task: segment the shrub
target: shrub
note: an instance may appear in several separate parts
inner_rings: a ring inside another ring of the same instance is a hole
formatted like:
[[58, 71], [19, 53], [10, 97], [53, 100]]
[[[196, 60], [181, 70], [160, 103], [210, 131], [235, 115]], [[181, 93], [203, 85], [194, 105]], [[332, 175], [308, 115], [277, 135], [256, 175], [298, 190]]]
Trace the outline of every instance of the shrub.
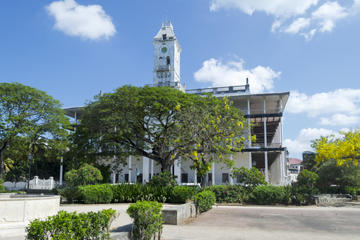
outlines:
[[299, 186], [310, 188], [313, 189], [315, 185], [319, 179], [319, 178], [318, 174], [314, 173], [305, 169], [301, 171], [297, 177], [297, 180], [296, 185]]
[[57, 239], [61, 240], [70, 239], [74, 240], [93, 239], [109, 239], [109, 228], [112, 221], [115, 217], [115, 210], [111, 209], [108, 209], [97, 212], [81, 213], [77, 214], [76, 212], [70, 213], [61, 210], [57, 215], [49, 217], [45, 220], [34, 219], [26, 228], [27, 235], [25, 239], [32, 240], [38, 240]]
[[[78, 187], [66, 187], [64, 188], [58, 189], [57, 188], [58, 194], [60, 194], [62, 198], [65, 198], [67, 203], [72, 203], [76, 201], [79, 201], [81, 196], [79, 194]], [[62, 200], [63, 202], [63, 199]]]
[[266, 205], [280, 203], [284, 203], [285, 199], [287, 195], [286, 194], [285, 188], [281, 186], [275, 186], [270, 185], [266, 186], [257, 186], [253, 191], [250, 196], [250, 201], [255, 203], [258, 204]]
[[113, 198], [112, 202], [120, 203], [123, 202], [134, 202], [142, 200], [164, 202], [168, 199], [171, 193], [172, 188], [168, 187], [155, 187], [147, 185], [120, 184], [118, 185], [111, 185], [113, 193]]
[[127, 212], [133, 220], [133, 226], [131, 234], [133, 239], [140, 240], [148, 240], [155, 239], [156, 235], [160, 240], [162, 229], [162, 223], [163, 225], [162, 216], [162, 211], [161, 213], [162, 204], [157, 202], [145, 201], [139, 201], [134, 204], [130, 204], [129, 209], [128, 207]]
[[103, 179], [100, 170], [88, 164], [84, 164], [77, 170], [73, 169], [67, 172], [65, 175], [66, 184], [71, 187], [79, 186], [84, 185], [95, 184]]
[[211, 191], [215, 194], [216, 198], [216, 202], [221, 203], [238, 203], [243, 202], [244, 198], [246, 198], [248, 192], [244, 187], [236, 185], [213, 185], [215, 186], [210, 186], [204, 189]]
[[78, 189], [80, 200], [87, 204], [104, 203], [109, 203], [112, 201], [113, 197], [113, 193], [111, 188], [109, 184], [103, 184], [99, 185], [95, 185], [79, 186]]
[[250, 190], [253, 190], [256, 186], [261, 185], [266, 185], [267, 183], [264, 174], [261, 173], [257, 168], [253, 167], [250, 169], [244, 168], [246, 167], [243, 167], [239, 168], [234, 168], [232, 172], [232, 177], [237, 178], [239, 183], [240, 183]]
[[174, 177], [170, 172], [166, 171], [163, 171], [165, 172], [161, 172], [158, 176], [153, 176], [153, 178], [146, 184], [148, 185], [158, 187], [167, 187], [176, 186], [177, 184], [177, 183], [175, 179], [175, 175]]
[[198, 191], [197, 187], [189, 186], [175, 186], [172, 190], [168, 200], [167, 202], [172, 203], [185, 203], [190, 200], [194, 200], [193, 199], [195, 195]]
[[197, 193], [194, 198], [194, 202], [196, 206], [198, 212], [202, 213], [203, 212], [207, 211], [212, 208], [213, 205], [215, 204], [216, 200], [215, 194], [211, 191], [205, 190], [204, 191]]
[[3, 186], [4, 181], [1, 179], [0, 180], [0, 193], [5, 192], [6, 192], [5, 186]]

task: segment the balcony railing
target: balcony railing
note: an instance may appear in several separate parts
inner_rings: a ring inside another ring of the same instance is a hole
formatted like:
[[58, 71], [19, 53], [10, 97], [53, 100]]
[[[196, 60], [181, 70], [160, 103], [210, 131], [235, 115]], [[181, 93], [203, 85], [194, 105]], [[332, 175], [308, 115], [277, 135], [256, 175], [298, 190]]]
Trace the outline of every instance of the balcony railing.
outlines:
[[214, 95], [229, 94], [244, 94], [249, 92], [249, 86], [248, 84], [246, 85], [233, 86], [219, 87], [208, 88], [194, 89], [186, 90], [186, 93], [195, 94], [203, 94], [210, 93]]

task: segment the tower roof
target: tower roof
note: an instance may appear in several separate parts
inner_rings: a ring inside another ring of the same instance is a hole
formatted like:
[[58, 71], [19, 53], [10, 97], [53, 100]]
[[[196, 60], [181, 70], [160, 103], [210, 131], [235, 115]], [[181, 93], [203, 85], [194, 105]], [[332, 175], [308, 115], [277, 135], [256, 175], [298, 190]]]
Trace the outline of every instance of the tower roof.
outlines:
[[[160, 29], [154, 38], [154, 40], [166, 40], [170, 38], [175, 40], [176, 38], [173, 27], [174, 26], [170, 23], [172, 22], [164, 22], [161, 27]], [[166, 39], [164, 39], [164, 36], [166, 36]]]

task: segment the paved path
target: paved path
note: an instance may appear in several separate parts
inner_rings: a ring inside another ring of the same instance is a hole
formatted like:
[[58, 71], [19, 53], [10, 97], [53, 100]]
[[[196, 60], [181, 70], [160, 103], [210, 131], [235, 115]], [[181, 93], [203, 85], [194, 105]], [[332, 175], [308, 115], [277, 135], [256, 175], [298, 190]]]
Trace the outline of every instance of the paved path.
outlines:
[[[177, 226], [165, 225], [164, 228], [163, 239], [170, 240], [219, 240], [257, 240], [322, 240], [328, 240], [333, 239], [340, 240], [344, 239], [349, 240], [360, 240], [360, 208], [352, 208], [348, 207], [344, 208], [308, 207], [253, 207], [249, 206], [245, 207], [230, 207], [220, 206], [214, 208], [208, 212], [201, 215], [189, 224]], [[120, 213], [119, 217], [112, 223], [112, 230], [132, 223], [130, 218], [126, 213], [129, 204], [102, 204], [100, 205], [65, 205], [61, 206], [61, 210], [82, 212], [92, 211], [96, 211], [101, 209], [112, 208], [116, 210]], [[24, 240], [24, 225], [12, 226], [0, 225], [0, 240]]]
[[304, 240], [309, 239], [313, 240], [338, 239], [345, 239], [350, 240], [360, 239], [360, 209], [354, 208], [289, 207], [227, 207], [221, 206], [214, 208], [208, 212], [201, 215], [190, 224], [179, 226], [165, 226], [163, 235], [165, 240], [178, 240], [182, 239], [211, 240], [245, 240], [249, 239], [284, 240]]

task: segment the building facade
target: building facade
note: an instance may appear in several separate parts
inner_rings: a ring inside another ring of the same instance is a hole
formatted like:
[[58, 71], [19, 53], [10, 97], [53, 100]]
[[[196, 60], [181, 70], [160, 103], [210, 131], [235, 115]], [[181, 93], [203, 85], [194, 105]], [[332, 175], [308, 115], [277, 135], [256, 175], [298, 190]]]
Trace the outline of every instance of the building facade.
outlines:
[[[235, 152], [229, 156], [235, 163], [234, 167], [255, 167], [264, 173], [266, 180], [270, 183], [276, 185], [285, 185], [289, 183], [289, 175], [288, 177], [286, 150], [283, 146], [283, 114], [290, 92], [276, 93], [252, 94], [247, 80], [247, 85], [217, 87], [186, 90], [181, 82], [180, 73], [180, 58], [181, 48], [175, 35], [173, 27], [171, 23], [163, 23], [159, 31], [154, 38], [153, 42], [154, 50], [154, 60], [153, 83], [150, 85], [156, 87], [163, 86], [167, 86], [175, 88], [190, 94], [196, 94], [211, 93], [216, 97], [221, 98], [226, 97], [230, 99], [234, 104], [244, 115], [248, 122], [249, 127], [246, 132], [246, 140], [251, 135], [256, 135], [256, 142], [247, 141], [242, 152]], [[115, 183], [127, 182], [131, 183], [148, 182], [150, 178], [160, 173], [160, 166], [152, 160], [145, 157], [130, 156], [126, 165], [114, 170], [112, 177], [112, 182]], [[176, 161], [172, 169], [172, 173], [176, 176], [179, 184], [197, 184], [199, 180], [195, 170], [191, 169], [191, 162], [181, 158], [181, 161]], [[213, 163], [211, 170], [206, 177], [207, 185], [224, 184], [235, 184], [239, 182], [231, 177], [231, 170], [224, 165]], [[76, 119], [81, 111], [79, 107], [66, 109], [67, 115]]]

